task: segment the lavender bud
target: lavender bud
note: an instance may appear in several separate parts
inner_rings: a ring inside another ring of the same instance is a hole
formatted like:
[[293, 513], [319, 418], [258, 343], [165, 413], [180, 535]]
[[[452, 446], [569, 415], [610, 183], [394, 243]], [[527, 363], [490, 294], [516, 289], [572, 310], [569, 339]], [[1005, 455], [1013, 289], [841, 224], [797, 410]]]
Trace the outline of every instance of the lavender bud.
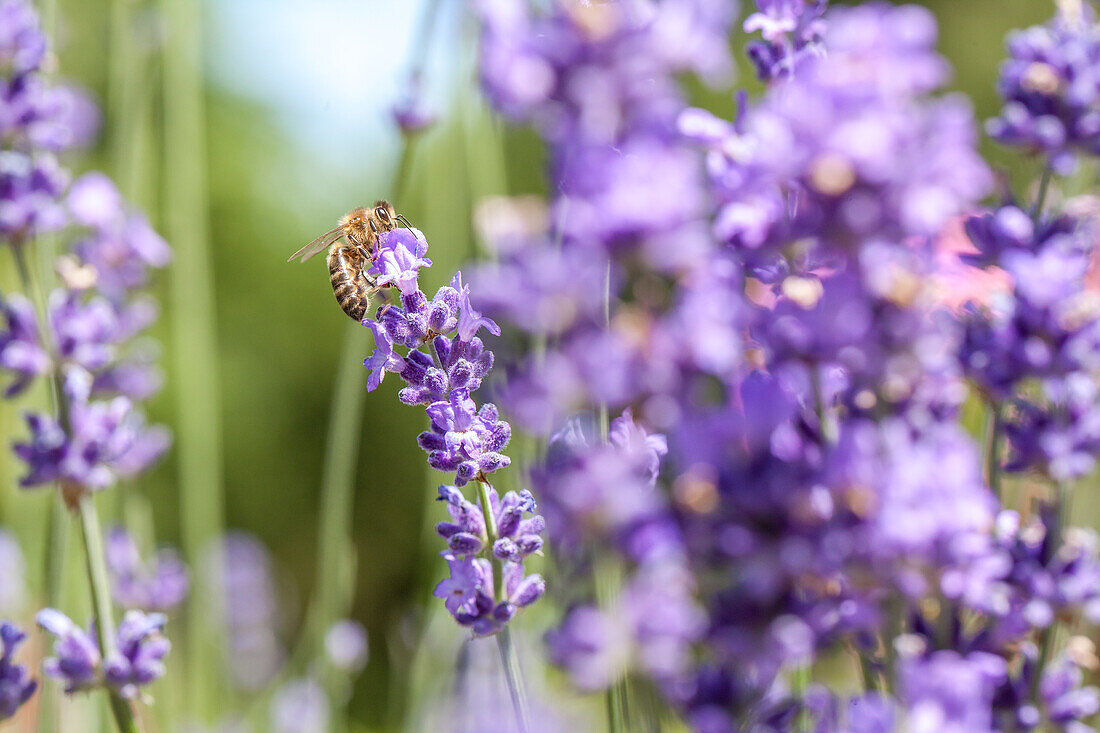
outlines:
[[436, 334], [447, 333], [445, 327], [450, 316], [450, 310], [445, 302], [438, 300], [434, 300], [430, 308], [428, 318], [428, 327]]
[[468, 389], [469, 387], [472, 374], [472, 368], [470, 363], [463, 359], [460, 359], [451, 366], [448, 376], [452, 389]]
[[510, 465], [510, 458], [502, 454], [493, 452], [481, 453], [477, 464], [483, 473], [488, 474]]
[[459, 486], [464, 486], [477, 475], [478, 469], [478, 464], [472, 461], [467, 460], [459, 463], [455, 470], [455, 484]]
[[477, 536], [464, 532], [459, 532], [449, 538], [448, 545], [453, 552], [457, 555], [473, 555], [479, 553], [484, 546], [484, 542]]
[[532, 574], [524, 579], [516, 588], [510, 597], [513, 603], [518, 607], [525, 607], [535, 602], [544, 595], [546, 589], [544, 580], [540, 574]]
[[499, 422], [494, 425], [489, 434], [482, 441], [482, 446], [485, 451], [500, 452], [506, 447], [510, 439], [511, 433], [510, 425], [506, 422]]
[[502, 537], [495, 542], [492, 550], [495, 557], [501, 560], [519, 561], [521, 559], [516, 544], [510, 539], [506, 537]]
[[398, 397], [399, 401], [406, 405], [413, 406], [420, 405], [427, 401], [428, 391], [423, 388], [410, 386], [401, 389], [398, 393]]
[[446, 394], [448, 384], [447, 381], [447, 375], [441, 370], [433, 367], [427, 371], [424, 379], [423, 386], [427, 394], [435, 396], [441, 396]]

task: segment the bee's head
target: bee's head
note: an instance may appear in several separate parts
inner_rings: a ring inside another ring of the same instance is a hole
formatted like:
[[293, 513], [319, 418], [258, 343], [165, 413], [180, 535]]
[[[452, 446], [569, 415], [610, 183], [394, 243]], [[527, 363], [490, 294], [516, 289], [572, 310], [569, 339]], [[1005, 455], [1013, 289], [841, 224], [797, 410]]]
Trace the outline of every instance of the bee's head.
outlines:
[[380, 231], [386, 231], [394, 229], [396, 226], [397, 218], [396, 213], [392, 205], [385, 201], [381, 200], [375, 203], [373, 209], [372, 214]]

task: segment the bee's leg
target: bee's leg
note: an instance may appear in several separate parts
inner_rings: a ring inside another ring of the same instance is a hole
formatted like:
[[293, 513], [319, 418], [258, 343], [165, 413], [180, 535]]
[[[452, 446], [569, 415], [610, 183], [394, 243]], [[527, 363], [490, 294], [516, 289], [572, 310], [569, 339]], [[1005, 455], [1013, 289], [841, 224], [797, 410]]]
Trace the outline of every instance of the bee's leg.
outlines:
[[384, 286], [374, 285], [371, 290], [370, 293], [380, 292], [379, 300], [385, 305], [379, 312], [377, 317], [380, 318], [394, 305], [388, 302], [388, 287]]

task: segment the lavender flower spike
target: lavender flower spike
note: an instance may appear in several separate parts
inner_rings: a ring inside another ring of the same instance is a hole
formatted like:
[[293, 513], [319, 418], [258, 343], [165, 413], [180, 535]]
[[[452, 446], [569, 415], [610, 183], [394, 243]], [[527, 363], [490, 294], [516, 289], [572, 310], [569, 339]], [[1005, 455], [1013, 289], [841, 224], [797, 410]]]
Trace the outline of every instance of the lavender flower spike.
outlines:
[[[511, 437], [511, 425], [499, 419], [497, 407], [489, 402], [478, 407], [472, 396], [492, 367], [494, 357], [477, 335], [482, 328], [499, 336], [499, 326], [476, 309], [460, 272], [430, 300], [417, 284], [421, 268], [429, 266], [427, 241], [418, 230], [398, 229], [381, 234], [377, 258], [370, 270], [379, 285], [398, 288], [401, 303], [388, 303], [362, 322], [374, 333], [375, 352], [363, 362], [369, 371], [367, 390], [377, 389], [386, 372], [398, 373], [408, 385], [398, 396], [406, 404], [424, 406], [431, 426], [416, 438], [433, 468], [453, 474], [453, 486], [440, 487], [440, 499], [447, 502], [452, 521], [436, 526], [450, 548], [442, 554], [449, 564], [450, 577], [440, 582], [435, 591], [459, 624], [471, 628], [479, 637], [496, 633], [523, 607], [541, 598], [546, 586], [540, 575], [524, 575], [523, 559], [541, 549], [544, 520], [535, 514], [535, 501], [530, 492], [510, 492], [501, 499], [488, 483], [491, 474], [511, 464], [503, 451]], [[478, 485], [478, 505], [467, 500], [458, 488], [474, 481]]]
[[3, 622], [0, 626], [0, 642], [2, 642], [2, 655], [0, 655], [0, 722], [14, 716], [19, 707], [29, 700], [37, 688], [36, 680], [30, 679], [24, 666], [13, 663], [12, 659], [16, 649], [25, 639], [26, 635], [10, 622]]

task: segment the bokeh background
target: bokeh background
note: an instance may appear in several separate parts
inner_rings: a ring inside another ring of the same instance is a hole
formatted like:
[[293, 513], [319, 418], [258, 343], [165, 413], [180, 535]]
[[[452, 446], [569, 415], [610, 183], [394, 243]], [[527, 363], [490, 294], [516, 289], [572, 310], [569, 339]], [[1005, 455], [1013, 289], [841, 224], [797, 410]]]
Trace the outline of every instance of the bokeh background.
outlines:
[[[155, 334], [161, 345], [166, 387], [150, 404], [151, 419], [172, 426], [177, 442], [167, 461], [116, 497], [100, 497], [104, 519], [123, 519], [160, 541], [193, 549], [228, 527], [248, 531], [263, 541], [272, 552], [278, 598], [277, 634], [288, 650], [309, 631], [306, 608], [327, 577], [353, 578], [349, 613], [370, 631], [371, 660], [353, 688], [348, 717], [351, 730], [421, 729], [425, 705], [453, 680], [461, 632], [451, 624], [433, 626], [430, 593], [444, 570], [428, 533], [442, 510], [431, 500], [436, 484], [414, 439], [423, 424], [422, 412], [398, 404], [395, 379], [367, 396], [360, 366], [370, 342], [335, 306], [321, 257], [304, 265], [284, 263], [288, 254], [329, 227], [347, 209], [385, 196], [429, 237], [434, 262], [425, 289], [431, 291], [462, 262], [480, 255], [472, 215], [478, 200], [499, 193], [538, 193], [543, 187], [543, 153], [534, 135], [492, 118], [478, 96], [475, 80], [475, 31], [462, 0], [59, 0], [44, 12], [57, 29], [58, 76], [86, 87], [105, 111], [98, 144], [70, 163], [77, 173], [96, 168], [108, 172], [178, 250], [177, 262], [160, 277], [156, 292], [164, 311]], [[997, 111], [995, 80], [1007, 31], [1049, 18], [1053, 5], [1045, 0], [928, 0], [941, 25], [941, 49], [956, 69], [952, 87], [969, 95], [981, 120]], [[17, 534], [27, 554], [28, 578], [40, 577], [47, 495], [15, 490], [18, 468], [0, 452], [0, 524]], [[423, 67], [424, 98], [439, 120], [409, 147], [405, 181], [394, 180], [404, 144], [390, 114], [415, 66]], [[354, 559], [339, 547], [319, 566], [322, 485], [327, 481], [354, 487], [353, 511], [329, 519], [353, 530]], [[553, 612], [544, 603], [518, 620], [525, 651], [532, 656]], [[699, 103], [728, 115], [734, 110], [730, 89], [691, 88]], [[21, 434], [20, 403], [0, 404], [0, 426], [9, 440]], [[154, 692], [160, 704], [186, 709], [188, 702], [171, 690], [175, 668]], [[0, 283], [10, 287], [16, 279], [7, 255], [0, 259]], [[986, 140], [982, 149], [996, 166], [1011, 158]], [[1095, 524], [1096, 509], [1075, 506], [1078, 522]], [[743, 66], [736, 84], [757, 91], [752, 74]], [[1005, 169], [1006, 178], [1023, 182], [1030, 171]], [[518, 488], [523, 473], [514, 470], [503, 488]], [[248, 705], [247, 697], [221, 690], [236, 705]], [[334, 404], [346, 405], [333, 427]]]

